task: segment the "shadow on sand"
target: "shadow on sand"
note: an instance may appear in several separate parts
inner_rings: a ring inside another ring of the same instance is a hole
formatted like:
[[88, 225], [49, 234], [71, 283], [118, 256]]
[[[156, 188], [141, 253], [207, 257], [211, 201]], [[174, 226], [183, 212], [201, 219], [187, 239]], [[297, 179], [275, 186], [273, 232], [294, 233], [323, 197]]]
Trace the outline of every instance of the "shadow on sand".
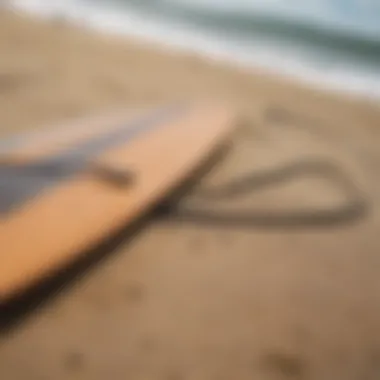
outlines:
[[149, 210], [141, 217], [130, 224], [123, 226], [111, 236], [106, 237], [99, 245], [79, 254], [77, 260], [62, 268], [21, 293], [0, 303], [0, 336], [11, 333], [16, 327], [54, 298], [65, 292], [69, 291], [82, 276], [89, 275], [92, 270], [106, 260], [111, 258], [117, 251], [120, 246], [126, 246], [132, 243], [135, 238], [151, 223], [160, 218], [166, 213], [167, 209], [165, 205], [183, 196], [190, 188], [196, 184], [196, 180], [202, 176], [206, 175], [229, 151], [229, 145], [224, 145], [217, 148], [208, 159], [199, 167], [177, 188], [172, 191], [168, 198], [171, 201], [165, 201]]

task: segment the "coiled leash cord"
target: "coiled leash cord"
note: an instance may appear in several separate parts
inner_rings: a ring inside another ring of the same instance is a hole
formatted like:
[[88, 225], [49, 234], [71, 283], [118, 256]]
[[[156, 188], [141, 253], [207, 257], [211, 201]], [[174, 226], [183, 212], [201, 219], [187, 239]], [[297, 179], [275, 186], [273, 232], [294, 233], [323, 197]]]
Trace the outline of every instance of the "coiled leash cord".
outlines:
[[[259, 172], [255, 171], [233, 179], [218, 186], [198, 190], [190, 197], [195, 199], [191, 206], [183, 206], [184, 201], [189, 198], [187, 194], [174, 201], [169, 200], [161, 209], [161, 216], [165, 220], [179, 221], [190, 223], [232, 227], [264, 227], [283, 228], [324, 227], [353, 223], [367, 216], [370, 210], [370, 202], [353, 181], [335, 164], [325, 159], [313, 158], [295, 162], [274, 169]], [[277, 212], [260, 209], [228, 211], [222, 211], [208, 210], [196, 204], [196, 200], [209, 202], [211, 204], [216, 201], [236, 199], [244, 195], [266, 188], [280, 184], [301, 176], [310, 176], [324, 178], [331, 182], [345, 195], [346, 199], [344, 203], [333, 208], [323, 209], [317, 208], [304, 211]]]

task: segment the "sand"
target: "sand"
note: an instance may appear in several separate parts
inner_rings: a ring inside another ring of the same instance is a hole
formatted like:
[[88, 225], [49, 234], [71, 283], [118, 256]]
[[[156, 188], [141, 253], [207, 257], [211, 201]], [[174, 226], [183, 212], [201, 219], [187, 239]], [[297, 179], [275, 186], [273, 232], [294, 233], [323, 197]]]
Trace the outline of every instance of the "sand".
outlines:
[[[59, 21], [47, 23], [2, 11], [0, 15], [0, 128], [2, 137], [17, 131], [35, 130], [48, 124], [121, 106], [151, 105], [168, 101], [206, 97], [221, 97], [236, 105], [244, 121], [236, 133], [231, 151], [223, 165], [203, 180], [214, 185], [242, 173], [269, 169], [297, 162], [321, 161], [333, 164], [345, 173], [364, 195], [369, 210], [350, 223], [332, 226], [299, 228], [254, 226], [247, 228], [227, 228], [152, 220], [143, 227], [133, 240], [122, 244], [103, 261], [84, 271], [58, 294], [49, 298], [41, 307], [29, 313], [13, 328], [5, 330], [0, 344], [0, 379], [145, 379], [181, 380], [274, 379], [323, 379], [368, 380], [380, 378], [380, 242], [378, 238], [380, 187], [380, 107], [370, 102], [315, 90], [287, 80], [242, 70], [187, 54], [179, 54], [127, 39], [108, 37], [71, 27]], [[240, 199], [230, 207], [278, 211], [322, 207], [334, 208], [348, 201], [330, 180], [317, 174], [303, 176]]]

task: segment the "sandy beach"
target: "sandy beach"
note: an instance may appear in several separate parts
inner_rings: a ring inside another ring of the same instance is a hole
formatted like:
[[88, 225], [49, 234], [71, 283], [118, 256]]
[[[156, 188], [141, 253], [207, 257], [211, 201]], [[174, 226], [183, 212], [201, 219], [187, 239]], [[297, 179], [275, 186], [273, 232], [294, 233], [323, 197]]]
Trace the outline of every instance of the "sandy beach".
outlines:
[[[278, 379], [373, 380], [380, 378], [380, 209], [380, 105], [366, 100], [319, 91], [286, 79], [246, 71], [189, 54], [179, 53], [120, 37], [110, 37], [72, 27], [59, 20], [46, 22], [0, 10], [0, 131], [3, 136], [118, 107], [144, 106], [185, 99], [212, 97], [227, 99], [237, 107], [244, 123], [235, 133], [231, 152], [222, 165], [203, 180], [207, 183], [217, 184], [246, 172], [266, 170], [297, 162], [319, 160], [337, 166], [361, 192], [368, 210], [351, 223], [333, 226], [298, 228], [272, 228], [261, 226], [245, 229], [170, 223], [158, 220], [147, 224], [131, 243], [122, 245], [105, 260], [86, 272], [0, 339], [0, 379], [27, 380], [57, 379], [212, 380]], [[252, 194], [234, 203], [231, 207], [267, 210], [313, 210], [319, 207], [334, 208], [351, 200], [324, 176], [306, 175], [275, 187]]]

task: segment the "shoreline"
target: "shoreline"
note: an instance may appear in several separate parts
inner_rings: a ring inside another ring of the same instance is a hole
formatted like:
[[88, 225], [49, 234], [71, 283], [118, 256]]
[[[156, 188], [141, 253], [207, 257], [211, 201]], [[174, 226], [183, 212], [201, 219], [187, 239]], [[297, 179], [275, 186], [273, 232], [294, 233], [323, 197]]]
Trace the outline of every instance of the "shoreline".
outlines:
[[[298, 56], [297, 49], [285, 60], [281, 61], [281, 52], [274, 52], [282, 46], [273, 47], [268, 50], [265, 43], [257, 46], [254, 52], [244, 49], [236, 42], [233, 49], [231, 43], [228, 39], [225, 47], [218, 47], [219, 41], [210, 35], [203, 36], [201, 31], [191, 30], [186, 26], [184, 30], [171, 30], [172, 26], [165, 26], [153, 20], [145, 21], [134, 19], [135, 15], [124, 20], [116, 11], [107, 11], [104, 19], [99, 15], [100, 10], [85, 6], [78, 8], [73, 4], [63, 7], [53, 5], [46, 8], [41, 5], [19, 5], [14, 8], [26, 14], [44, 20], [67, 24], [69, 27], [80, 28], [92, 33], [107, 35], [111, 38], [120, 38], [126, 41], [134, 41], [142, 45], [149, 45], [153, 48], [157, 47], [174, 53], [196, 55], [204, 59], [227, 65], [250, 74], [260, 73], [265, 76], [296, 83], [302, 86], [314, 88], [319, 91], [334, 93], [338, 96], [344, 96], [373, 103], [380, 103], [380, 93], [378, 89], [376, 76], [368, 67], [354, 70], [347, 63], [336, 65], [332, 63], [315, 62], [305, 54]], [[280, 59], [281, 63], [281, 69], [278, 62], [273, 63]], [[321, 65], [326, 67], [322, 70]]]
[[[53, 68], [48, 76], [55, 75], [55, 80], [61, 83], [62, 75], [73, 76], [72, 81], [78, 79], [77, 83], [90, 80], [89, 73], [84, 68], [85, 62], [89, 63], [89, 56], [99, 54], [100, 65], [96, 65], [96, 56], [93, 74], [98, 76], [97, 70], [102, 70], [104, 93], [114, 92], [114, 101], [116, 105], [129, 98], [135, 102], [146, 102], [148, 97], [151, 103], [156, 97], [150, 93], [156, 93], [158, 102], [160, 91], [164, 97], [171, 93], [177, 98], [184, 95], [190, 98], [194, 95], [222, 95], [234, 98], [237, 92], [251, 92], [253, 103], [256, 98], [264, 98], [269, 95], [279, 96], [286, 101], [296, 98], [310, 98], [316, 105], [325, 103], [338, 108], [336, 113], [340, 113], [339, 108], [362, 107], [376, 115], [380, 108], [378, 103], [371, 99], [353, 96], [347, 93], [339, 93], [314, 87], [282, 75], [273, 75], [259, 69], [240, 67], [233, 63], [210, 58], [199, 54], [176, 50], [154, 42], [126, 36], [109, 34], [81, 25], [74, 24], [70, 21], [53, 19], [48, 20], [38, 17], [32, 17], [26, 11], [18, 14], [4, 9], [0, 15], [4, 32], [0, 47], [6, 57], [2, 63], [3, 76], [24, 76], [28, 87], [34, 71], [40, 72], [39, 64]], [[178, 82], [183, 84], [180, 95], [177, 91], [165, 91], [166, 83], [159, 82], [169, 80], [171, 67], [178, 73]], [[191, 84], [192, 77], [198, 82], [197, 70], [203, 76], [207, 76], [210, 83], [207, 89], [198, 91], [198, 83]], [[138, 74], [138, 62], [142, 62], [146, 67], [148, 78], [142, 75], [137, 78], [128, 78], [128, 70], [135, 70], [134, 74]], [[107, 60], [106, 53], [117, 56], [118, 76], [111, 72], [106, 72], [108, 63], [112, 71], [112, 59]], [[33, 59], [18, 59], [17, 55], [30, 55], [25, 51], [29, 42], [35, 50], [32, 54]], [[76, 96], [70, 103], [79, 110], [86, 102], [75, 102]], [[15, 34], [7, 40], [6, 35], [10, 30]], [[77, 50], [80, 44], [89, 54]], [[224, 87], [221, 92], [214, 86]], [[98, 91], [94, 99], [102, 96]], [[31, 36], [27, 36], [28, 30], [32, 31]], [[22, 86], [20, 81], [16, 80], [18, 86]], [[81, 90], [86, 91], [85, 87], [79, 86]], [[65, 69], [65, 59], [69, 63]], [[53, 46], [56, 42], [62, 46]], [[65, 93], [65, 102], [69, 100]], [[246, 98], [242, 103], [248, 104]], [[131, 60], [135, 61], [128, 67]], [[147, 93], [144, 97], [144, 87]], [[122, 78], [117, 84], [118, 77]], [[59, 60], [53, 56], [60, 56]]]

